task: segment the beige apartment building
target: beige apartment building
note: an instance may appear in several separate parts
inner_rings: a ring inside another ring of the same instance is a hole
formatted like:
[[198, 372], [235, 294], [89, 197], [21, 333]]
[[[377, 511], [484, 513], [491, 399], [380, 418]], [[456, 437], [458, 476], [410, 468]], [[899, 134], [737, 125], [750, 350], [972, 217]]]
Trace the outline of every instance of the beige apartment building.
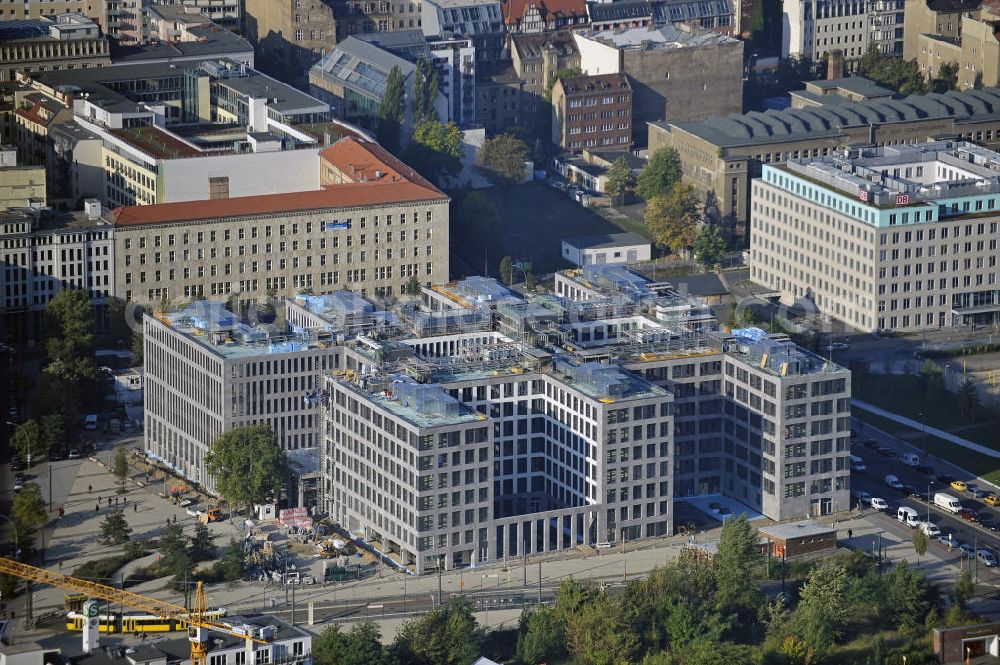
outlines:
[[101, 34], [97, 23], [81, 14], [71, 13], [48, 18], [21, 22], [15, 26], [0, 24], [0, 81], [14, 81], [16, 72], [34, 72], [58, 70], [67, 70], [105, 66], [111, 63], [109, 44], [107, 38]]
[[912, 330], [963, 325], [991, 325], [1000, 322], [1000, 288], [997, 281], [997, 232], [1000, 214], [1000, 154], [967, 142], [941, 141], [925, 144], [865, 148], [764, 166], [762, 177], [754, 181], [750, 262], [752, 280], [780, 292], [783, 303], [812, 303], [818, 310], [862, 330]]
[[1000, 21], [1000, 6], [990, 3], [949, 2], [945, 3], [922, 0], [912, 0], [907, 3], [904, 57], [916, 60], [922, 70], [929, 76], [936, 76], [943, 64], [958, 64], [958, 87], [962, 90], [1000, 85], [1000, 42], [996, 34]]
[[237, 292], [250, 303], [270, 294], [291, 295], [305, 291], [353, 290], [374, 295], [400, 294], [413, 277], [421, 284], [444, 282], [448, 278], [449, 217], [447, 196], [375, 143], [345, 138], [323, 151], [320, 165], [322, 188], [313, 191], [125, 207], [114, 210], [109, 217], [115, 228], [116, 262], [121, 272], [116, 276], [116, 293], [125, 300], [152, 303], [182, 298], [224, 297]]
[[337, 43], [337, 25], [333, 3], [326, 0], [244, 0], [244, 24], [245, 36], [253, 45], [263, 71], [283, 81], [293, 84], [304, 83], [309, 68]]
[[649, 122], [649, 150], [651, 154], [664, 147], [673, 147], [679, 152], [685, 181], [693, 185], [703, 198], [714, 197], [724, 225], [731, 230], [734, 238], [746, 242], [749, 231], [750, 181], [761, 174], [763, 165], [801, 158], [828, 156], [842, 147], [885, 146], [920, 143], [934, 138], [951, 137], [972, 141], [991, 147], [1000, 146], [1000, 89], [989, 88], [958, 93], [915, 95], [900, 99], [830, 104], [820, 108], [789, 109], [778, 112], [754, 112], [715, 118], [695, 123]]

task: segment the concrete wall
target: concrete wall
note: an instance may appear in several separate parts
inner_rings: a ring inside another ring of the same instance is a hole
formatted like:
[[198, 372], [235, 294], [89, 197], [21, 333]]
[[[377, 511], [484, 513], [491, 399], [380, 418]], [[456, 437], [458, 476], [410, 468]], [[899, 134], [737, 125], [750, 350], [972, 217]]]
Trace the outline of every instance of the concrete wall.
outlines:
[[209, 177], [229, 176], [229, 198], [267, 194], [317, 190], [320, 186], [318, 154], [320, 147], [277, 152], [228, 155], [164, 161], [160, 163], [162, 183], [162, 203], [209, 199]]
[[587, 37], [579, 34], [573, 34], [580, 56], [580, 67], [585, 74], [593, 75], [619, 73], [621, 69], [621, 61], [618, 49], [614, 46]]

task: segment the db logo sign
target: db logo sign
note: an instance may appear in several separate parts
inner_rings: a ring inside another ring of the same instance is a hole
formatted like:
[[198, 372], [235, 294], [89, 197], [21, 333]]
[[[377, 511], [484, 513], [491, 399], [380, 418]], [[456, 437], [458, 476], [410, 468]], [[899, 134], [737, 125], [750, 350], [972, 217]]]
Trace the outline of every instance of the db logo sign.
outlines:
[[900, 194], [896, 196], [896, 205], [907, 205], [909, 202], [909, 194]]
[[869, 192], [865, 190], [860, 190], [859, 193], [859, 199], [863, 202], [868, 202], [869, 198]]

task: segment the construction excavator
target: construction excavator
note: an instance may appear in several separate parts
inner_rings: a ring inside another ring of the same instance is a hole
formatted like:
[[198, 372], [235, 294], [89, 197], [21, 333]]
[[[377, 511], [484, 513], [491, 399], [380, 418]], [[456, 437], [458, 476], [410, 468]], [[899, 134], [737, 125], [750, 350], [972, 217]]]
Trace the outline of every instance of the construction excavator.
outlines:
[[[74, 592], [86, 594], [88, 598], [99, 599], [167, 618], [185, 622], [188, 626], [188, 635], [191, 647], [190, 653], [191, 665], [206, 665], [209, 631], [228, 635], [246, 640], [250, 650], [253, 644], [267, 644], [268, 641], [239, 631], [230, 625], [206, 618], [207, 606], [207, 596], [199, 580], [192, 608], [156, 599], [97, 583], [75, 578], [5, 558], [0, 558], [0, 572], [31, 582], [50, 585]], [[87, 630], [83, 629], [85, 644]]]

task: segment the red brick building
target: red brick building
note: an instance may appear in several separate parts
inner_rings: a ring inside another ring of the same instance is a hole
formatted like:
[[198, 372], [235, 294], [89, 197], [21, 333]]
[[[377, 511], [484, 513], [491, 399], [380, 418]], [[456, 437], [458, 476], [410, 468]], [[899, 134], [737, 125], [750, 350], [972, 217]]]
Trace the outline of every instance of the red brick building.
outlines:
[[552, 142], [569, 151], [580, 152], [584, 149], [616, 149], [627, 150], [632, 142], [632, 91], [625, 74], [607, 74], [591, 76], [580, 76], [562, 79], [556, 82], [552, 91]]

